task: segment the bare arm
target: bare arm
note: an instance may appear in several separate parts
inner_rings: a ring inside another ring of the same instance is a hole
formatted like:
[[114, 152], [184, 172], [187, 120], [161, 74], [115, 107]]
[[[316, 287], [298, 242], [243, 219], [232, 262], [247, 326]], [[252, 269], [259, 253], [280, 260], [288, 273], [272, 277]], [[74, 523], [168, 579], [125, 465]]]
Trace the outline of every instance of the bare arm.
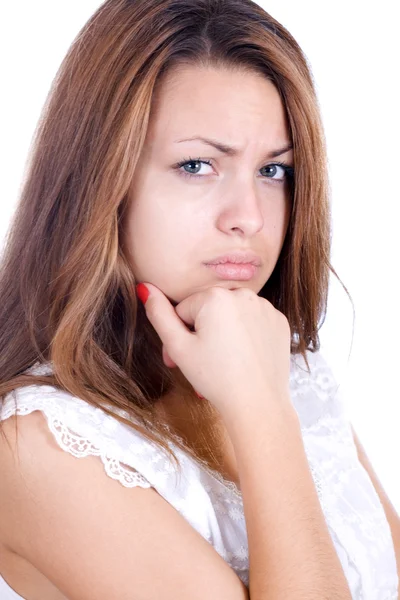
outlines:
[[[349, 587], [330, 535], [309, 468], [297, 415], [291, 403], [289, 387], [290, 368], [291, 328], [287, 318], [268, 301], [247, 288], [231, 290], [215, 287], [190, 295], [174, 307], [157, 286], [148, 283], [150, 295], [145, 305], [147, 315], [165, 346], [163, 352], [179, 367], [194, 389], [210, 401], [220, 414], [232, 443], [236, 458], [248, 535], [250, 565], [249, 584], [251, 600], [352, 600]], [[194, 326], [194, 332], [187, 331], [189, 326]]]
[[18, 417], [18, 441], [15, 436], [15, 417], [4, 421], [4, 430], [13, 451], [0, 435], [0, 539], [4, 545], [36, 568], [69, 600], [203, 600], [207, 598], [218, 600], [248, 600], [247, 589], [233, 570], [204, 538], [163, 498], [152, 488], [126, 488], [106, 475], [99, 457], [75, 458], [57, 446], [42, 414], [34, 411], [31, 415]]
[[[353, 427], [352, 428], [353, 437], [355, 444], [359, 460], [362, 465], [368, 474], [381, 502], [390, 527], [394, 547], [397, 566], [397, 571], [399, 582], [400, 580], [400, 518], [396, 510], [378, 477]], [[399, 588], [398, 599], [400, 600], [400, 590]]]
[[289, 408], [289, 401], [282, 402], [282, 410], [271, 409], [272, 403], [267, 404], [264, 414], [243, 411], [241, 417], [225, 421], [236, 456], [248, 535], [250, 564], [249, 592], [252, 600], [351, 600], [351, 594], [340, 562], [329, 533], [311, 474], [303, 443], [297, 413]]

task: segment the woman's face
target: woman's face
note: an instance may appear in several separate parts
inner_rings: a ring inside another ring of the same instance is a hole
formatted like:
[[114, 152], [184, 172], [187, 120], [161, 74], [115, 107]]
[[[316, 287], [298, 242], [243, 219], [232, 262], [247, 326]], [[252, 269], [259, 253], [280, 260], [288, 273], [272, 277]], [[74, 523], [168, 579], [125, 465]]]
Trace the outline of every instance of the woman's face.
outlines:
[[[285, 169], [275, 164], [280, 161], [293, 166], [293, 150], [275, 154], [290, 145], [291, 139], [282, 101], [274, 85], [268, 80], [254, 73], [202, 67], [182, 67], [170, 72], [162, 82], [154, 98], [147, 137], [134, 177], [125, 224], [124, 243], [137, 282], [147, 281], [159, 287], [175, 305], [195, 292], [214, 286], [232, 289], [247, 287], [258, 293], [273, 272], [284, 242], [291, 210], [288, 181]], [[240, 279], [240, 274], [232, 270], [224, 278], [206, 264], [217, 257], [239, 251], [251, 251], [260, 257], [261, 263], [249, 279]], [[210, 140], [224, 148], [218, 148], [198, 138]]]

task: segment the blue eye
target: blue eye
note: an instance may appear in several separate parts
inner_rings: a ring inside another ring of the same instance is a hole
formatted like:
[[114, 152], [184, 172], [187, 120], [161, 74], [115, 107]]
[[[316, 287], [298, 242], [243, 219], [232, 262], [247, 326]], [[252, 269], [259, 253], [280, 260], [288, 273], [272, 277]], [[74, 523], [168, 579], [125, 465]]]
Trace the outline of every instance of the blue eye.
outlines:
[[[293, 176], [294, 172], [294, 169], [288, 165], [284, 163], [272, 163], [274, 164], [267, 165], [261, 168], [260, 171], [265, 171], [265, 173], [267, 177], [273, 179], [277, 172], [277, 170], [279, 174], [279, 169], [281, 169], [284, 173], [284, 174], [283, 178], [279, 177], [273, 180], [278, 181], [285, 179], [285, 176], [289, 177]], [[272, 170], [272, 176], [268, 177], [267, 172], [267, 170]]]
[[[294, 179], [294, 168], [286, 163], [282, 162], [276, 162], [265, 166], [260, 169], [260, 172], [264, 172], [266, 179], [270, 180], [274, 183], [283, 183], [288, 179]], [[186, 177], [199, 179], [206, 176], [206, 174], [199, 175], [202, 165], [212, 166], [212, 162], [208, 160], [204, 160], [199, 158], [194, 159], [189, 157], [175, 165], [174, 168], [178, 170], [182, 175]], [[283, 177], [275, 177], [280, 168], [283, 172]]]
[[181, 170], [182, 175], [188, 175], [189, 177], [194, 176], [194, 177], [198, 176], [199, 170], [203, 164], [211, 166], [211, 162], [206, 160], [194, 159], [189, 159], [178, 164], [176, 167], [180, 169], [188, 167], [190, 169], [189, 171], [185, 170]]

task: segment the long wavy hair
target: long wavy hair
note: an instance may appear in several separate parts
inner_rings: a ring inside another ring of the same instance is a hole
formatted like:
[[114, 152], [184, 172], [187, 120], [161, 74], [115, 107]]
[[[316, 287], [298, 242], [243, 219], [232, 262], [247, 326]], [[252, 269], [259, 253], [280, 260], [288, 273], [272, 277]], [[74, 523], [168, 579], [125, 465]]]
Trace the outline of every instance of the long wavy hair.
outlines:
[[[291, 188], [292, 212], [286, 237], [276, 268], [260, 293], [288, 318], [292, 334], [291, 354], [302, 354], [309, 370], [306, 353], [320, 350], [318, 331], [325, 319], [330, 272], [342, 283], [330, 263], [331, 239], [330, 193], [324, 132], [310, 66], [298, 43], [284, 27], [252, 0], [106, 0], [87, 22], [73, 42], [53, 82], [32, 141], [19, 201], [6, 238], [0, 273], [0, 401], [19, 386], [47, 384], [62, 389], [108, 412], [160, 446], [180, 466], [170, 441], [216, 471], [220, 471], [220, 456], [212, 420], [216, 413], [208, 401], [198, 399], [178, 368], [173, 376], [162, 360], [162, 344], [134, 291], [136, 282], [122, 245], [122, 226], [135, 169], [146, 137], [152, 100], [157, 86], [169, 70], [182, 64], [246, 69], [261, 74], [275, 84], [286, 110], [294, 149], [295, 173]], [[197, 426], [195, 439], [181, 437], [155, 412], [156, 401], [176, 387]], [[52, 362], [53, 374], [48, 376], [23, 373], [35, 363]]]

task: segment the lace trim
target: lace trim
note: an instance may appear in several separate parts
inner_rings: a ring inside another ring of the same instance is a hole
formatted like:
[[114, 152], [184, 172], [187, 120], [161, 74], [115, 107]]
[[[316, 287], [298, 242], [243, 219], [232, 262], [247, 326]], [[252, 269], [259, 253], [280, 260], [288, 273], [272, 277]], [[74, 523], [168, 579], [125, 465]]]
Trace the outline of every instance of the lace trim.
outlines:
[[[309, 462], [310, 469], [326, 520], [344, 569], [349, 580], [354, 598], [381, 598], [385, 600], [397, 600], [398, 581], [393, 544], [390, 535], [389, 526], [370, 480], [360, 468], [349, 424], [343, 414], [343, 405], [337, 393], [339, 388], [329, 367], [318, 354], [309, 353], [311, 375], [299, 365], [291, 371], [291, 395], [293, 403], [300, 414], [304, 445]], [[198, 466], [212, 478], [202, 483], [212, 502], [216, 514], [228, 515], [229, 519], [218, 519], [222, 539], [213, 540], [215, 549], [238, 574], [247, 586], [248, 576], [248, 549], [246, 545], [246, 530], [239, 522], [245, 520], [241, 492], [234, 482], [227, 480], [219, 473], [197, 460]], [[70, 453], [77, 452], [78, 456], [92, 454], [101, 456], [104, 467], [114, 473], [119, 480], [123, 469], [131, 477], [138, 476], [144, 480], [141, 487], [150, 487], [150, 483], [138, 473], [131, 471], [119, 462], [112, 459], [115, 449], [110, 438], [104, 446], [106, 450], [102, 453], [88, 440], [76, 435], [67, 428], [48, 404], [43, 408], [49, 423], [54, 425], [53, 434], [60, 439], [59, 445], [66, 444]], [[40, 393], [33, 406], [23, 414], [42, 409], [36, 408], [45, 389], [54, 393], [54, 388], [39, 385]], [[102, 411], [88, 406], [93, 424], [102, 423]], [[48, 365], [38, 365], [41, 372], [51, 372]], [[167, 427], [172, 437], [183, 443], [182, 439]], [[211, 532], [206, 538], [211, 542], [212, 538]], [[235, 543], [230, 539], [233, 534]]]
[[[240, 490], [237, 485], [233, 482], [224, 478], [218, 471], [212, 469], [205, 463], [197, 461], [199, 465], [203, 469], [212, 477], [216, 480], [242, 503], [241, 501], [242, 495]], [[53, 374], [52, 362], [48, 362], [47, 364], [37, 363], [25, 371], [39, 375]], [[164, 427], [173, 438], [184, 445], [185, 443], [182, 437], [177, 434], [165, 423]], [[78, 443], [85, 443], [85, 440], [80, 439], [77, 435]], [[94, 452], [99, 452], [99, 450], [95, 448]], [[74, 435], [70, 431], [69, 435]], [[58, 432], [53, 431], [54, 435]], [[74, 445], [72, 444], [72, 450]]]
[[41, 411], [45, 415], [49, 428], [53, 434], [58, 445], [65, 451], [77, 458], [83, 458], [89, 456], [98, 456], [102, 461], [106, 474], [113, 479], [118, 481], [125, 487], [129, 488], [139, 486], [145, 488], [151, 487], [151, 485], [145, 477], [131, 467], [125, 465], [113, 457], [111, 453], [103, 449], [101, 450], [93, 444], [90, 440], [80, 436], [66, 427], [61, 418], [61, 412], [56, 405], [50, 405], [39, 398], [26, 404], [19, 402], [17, 407], [7, 405], [2, 415], [2, 419], [6, 419], [14, 415], [27, 415], [37, 410]]

